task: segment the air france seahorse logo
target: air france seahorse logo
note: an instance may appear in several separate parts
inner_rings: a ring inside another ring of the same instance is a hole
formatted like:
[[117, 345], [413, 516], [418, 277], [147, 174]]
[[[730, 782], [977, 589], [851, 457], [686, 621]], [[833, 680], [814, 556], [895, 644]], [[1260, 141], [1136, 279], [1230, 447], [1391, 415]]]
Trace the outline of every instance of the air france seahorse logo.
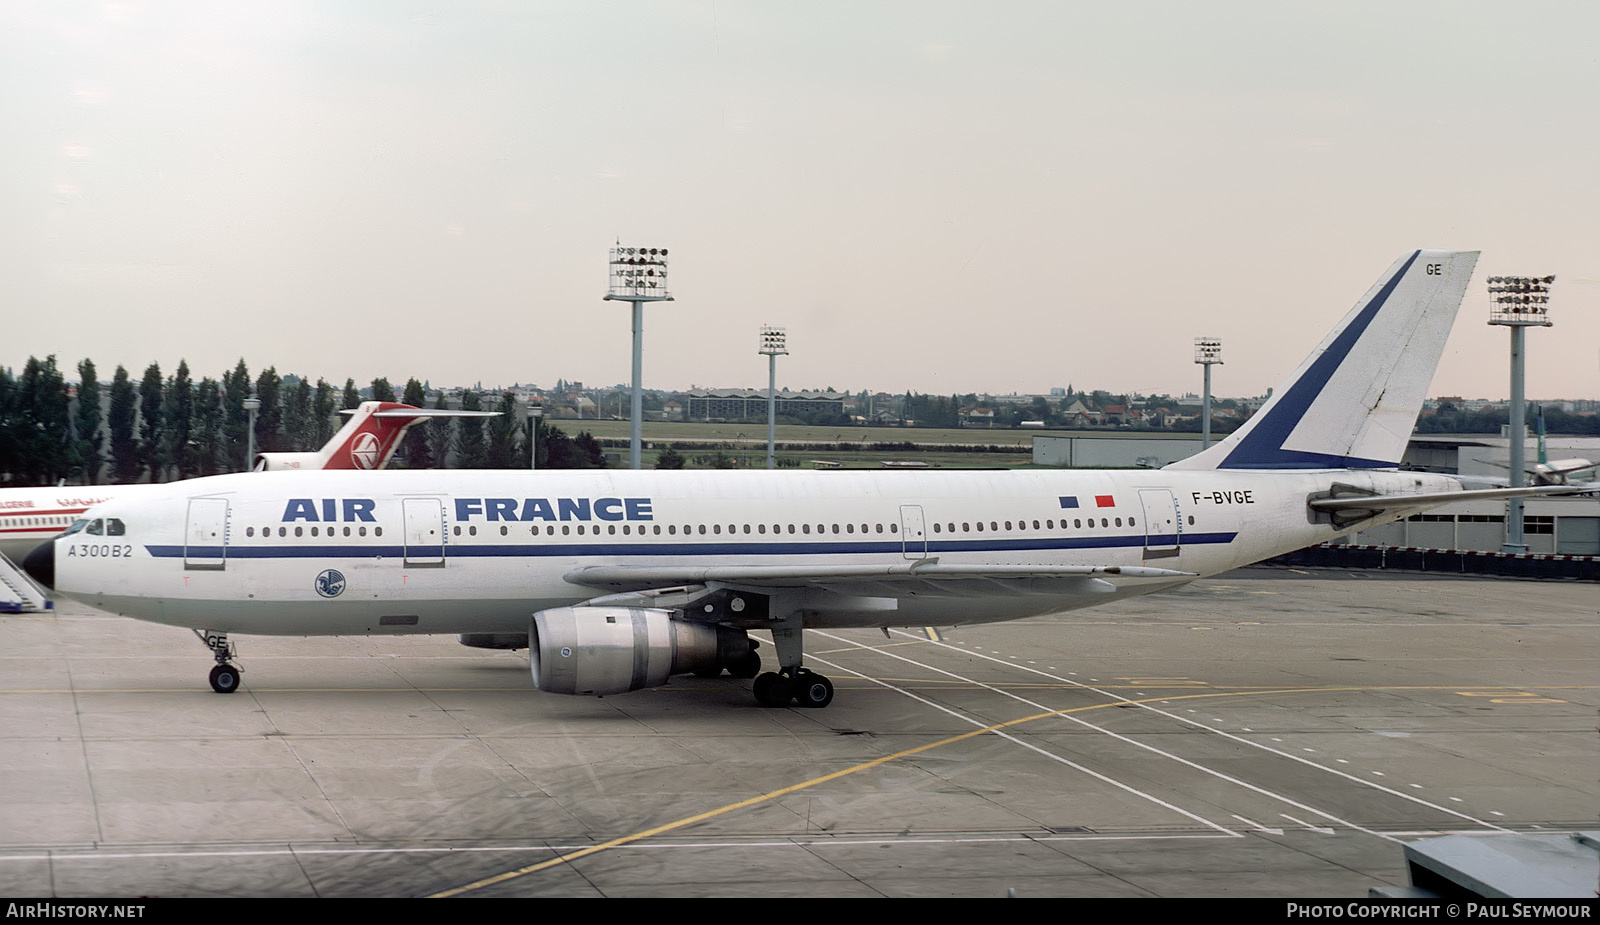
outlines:
[[346, 580], [342, 573], [333, 569], [327, 569], [320, 573], [314, 580], [314, 586], [318, 594], [325, 598], [333, 598], [339, 596], [346, 587]]

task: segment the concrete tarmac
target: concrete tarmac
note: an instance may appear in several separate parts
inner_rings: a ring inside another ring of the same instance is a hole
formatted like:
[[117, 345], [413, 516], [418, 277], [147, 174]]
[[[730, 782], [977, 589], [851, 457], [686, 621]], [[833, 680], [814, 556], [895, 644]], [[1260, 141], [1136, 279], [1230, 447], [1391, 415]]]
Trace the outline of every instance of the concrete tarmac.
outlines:
[[108, 616], [69, 603], [53, 616], [0, 616], [0, 895], [42, 897], [221, 896], [966, 896], [1363, 897], [1372, 885], [1405, 883], [1402, 842], [1443, 833], [1562, 832], [1595, 828], [1600, 687], [1600, 592], [1593, 584], [1256, 568], [1196, 582], [1179, 591], [1029, 621], [945, 630], [808, 632], [808, 664], [834, 679], [838, 696], [827, 710], [761, 709], [742, 680], [679, 678], [666, 688], [595, 699], [543, 694], [532, 687], [524, 654], [466, 650], [450, 638], [238, 638], [244, 686], [231, 696], [209, 690], [210, 653], [187, 631]]

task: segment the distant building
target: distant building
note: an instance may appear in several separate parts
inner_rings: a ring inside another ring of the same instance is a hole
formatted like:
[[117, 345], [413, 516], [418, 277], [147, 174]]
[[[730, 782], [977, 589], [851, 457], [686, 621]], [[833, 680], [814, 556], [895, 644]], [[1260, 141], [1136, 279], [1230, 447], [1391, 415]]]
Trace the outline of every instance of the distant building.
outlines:
[[[686, 419], [693, 421], [734, 421], [766, 418], [769, 399], [765, 390], [737, 389], [693, 389], [683, 395]], [[791, 392], [786, 389], [776, 393], [776, 412], [779, 416], [812, 419], [845, 415], [845, 394], [836, 392], [805, 391]]]

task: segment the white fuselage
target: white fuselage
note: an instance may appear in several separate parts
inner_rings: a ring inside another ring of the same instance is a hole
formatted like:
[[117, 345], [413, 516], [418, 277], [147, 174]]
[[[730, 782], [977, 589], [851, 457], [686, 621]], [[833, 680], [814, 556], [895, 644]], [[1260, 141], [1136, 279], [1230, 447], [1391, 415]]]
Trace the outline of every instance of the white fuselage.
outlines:
[[[89, 516], [120, 520], [121, 536], [74, 534], [56, 541], [56, 590], [101, 609], [147, 620], [236, 634], [311, 634], [525, 632], [534, 611], [578, 603], [608, 593], [563, 577], [587, 566], [858, 565], [937, 559], [941, 564], [1147, 566], [1207, 576], [1347, 533], [1308, 511], [1307, 498], [1338, 483], [1376, 492], [1450, 491], [1460, 486], [1449, 477], [1380, 471], [976, 471], [677, 472], [603, 471], [435, 471], [264, 473], [193, 480], [101, 506]], [[881, 597], [830, 600], [823, 586], [804, 612], [807, 626], [944, 625], [1002, 620], [1082, 606], [1181, 584], [1189, 578], [1109, 579], [1115, 591], [1095, 594], [903, 594], [886, 585]]]

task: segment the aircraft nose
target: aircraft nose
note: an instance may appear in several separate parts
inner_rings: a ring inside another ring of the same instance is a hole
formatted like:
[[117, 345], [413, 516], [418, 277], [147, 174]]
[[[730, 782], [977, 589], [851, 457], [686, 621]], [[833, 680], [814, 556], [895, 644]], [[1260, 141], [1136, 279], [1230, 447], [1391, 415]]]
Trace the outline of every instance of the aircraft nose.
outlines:
[[55, 544], [53, 540], [40, 545], [27, 555], [23, 563], [23, 568], [36, 583], [47, 589], [54, 590], [55, 556]]

